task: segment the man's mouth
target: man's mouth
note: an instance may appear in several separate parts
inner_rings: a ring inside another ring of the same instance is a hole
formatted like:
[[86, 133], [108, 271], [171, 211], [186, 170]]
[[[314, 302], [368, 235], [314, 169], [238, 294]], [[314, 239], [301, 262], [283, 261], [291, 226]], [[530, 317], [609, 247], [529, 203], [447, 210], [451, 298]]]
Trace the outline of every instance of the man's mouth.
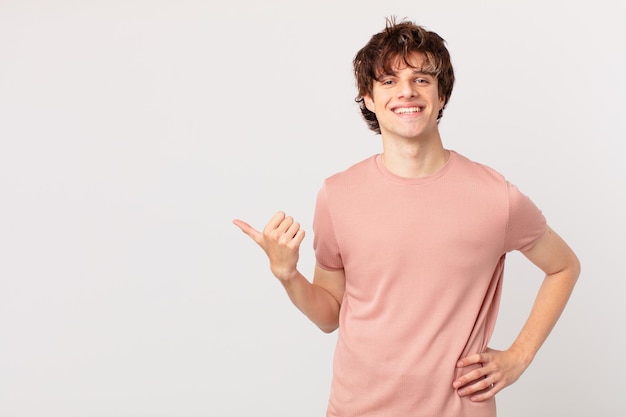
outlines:
[[397, 108], [392, 111], [397, 114], [411, 114], [421, 112], [423, 109], [420, 107], [405, 107], [401, 108]]

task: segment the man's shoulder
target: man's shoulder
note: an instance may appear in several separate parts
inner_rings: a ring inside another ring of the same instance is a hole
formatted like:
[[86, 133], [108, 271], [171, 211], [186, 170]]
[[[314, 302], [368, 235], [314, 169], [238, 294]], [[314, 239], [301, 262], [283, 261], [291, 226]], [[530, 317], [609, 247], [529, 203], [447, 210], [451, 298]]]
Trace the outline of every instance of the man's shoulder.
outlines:
[[462, 175], [470, 175], [473, 177], [481, 177], [499, 182], [505, 182], [506, 180], [503, 174], [488, 165], [475, 161], [455, 151], [451, 151], [456, 160], [455, 166], [464, 173]]
[[338, 183], [356, 181], [362, 182], [365, 174], [375, 168], [376, 160], [379, 154], [375, 154], [350, 166], [349, 167], [326, 178], [326, 184], [332, 183], [330, 184]]

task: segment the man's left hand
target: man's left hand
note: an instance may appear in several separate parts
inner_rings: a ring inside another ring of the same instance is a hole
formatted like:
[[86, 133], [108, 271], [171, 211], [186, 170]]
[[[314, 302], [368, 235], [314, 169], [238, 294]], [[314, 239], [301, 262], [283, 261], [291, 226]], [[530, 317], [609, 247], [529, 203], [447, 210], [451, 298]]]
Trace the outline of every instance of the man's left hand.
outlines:
[[457, 368], [462, 368], [473, 365], [480, 364], [479, 368], [475, 369], [460, 377], [453, 382], [453, 388], [457, 389], [458, 396], [471, 396], [470, 401], [484, 401], [494, 397], [496, 393], [515, 382], [527, 368], [529, 364], [520, 354], [511, 350], [501, 351], [488, 348], [484, 353], [471, 355], [460, 360], [457, 364]]

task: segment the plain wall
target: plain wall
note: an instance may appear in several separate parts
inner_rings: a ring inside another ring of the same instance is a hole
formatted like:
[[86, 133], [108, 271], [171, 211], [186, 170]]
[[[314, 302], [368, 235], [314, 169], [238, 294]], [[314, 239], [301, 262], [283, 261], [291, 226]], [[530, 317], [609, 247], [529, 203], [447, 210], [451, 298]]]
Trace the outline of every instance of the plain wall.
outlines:
[[[385, 24], [385, 16], [407, 17], [444, 36], [451, 52], [458, 80], [440, 127], [446, 146], [502, 172], [542, 209], [552, 227], [568, 241], [582, 260], [583, 274], [563, 317], [523, 378], [498, 395], [499, 415], [510, 417], [545, 416], [624, 416], [625, 359], [622, 349], [626, 339], [623, 262], [626, 206], [625, 141], [626, 10], [623, 2], [521, 1], [285, 1], [59, 1], [1, 0], [0, 5], [0, 413], [2, 417], [243, 416], [324, 416], [328, 396], [335, 334], [325, 335], [293, 307], [269, 269], [262, 251], [230, 222], [239, 216], [260, 229], [274, 212], [282, 209], [298, 219], [308, 233], [302, 247], [300, 269], [309, 276], [314, 266], [311, 225], [316, 194], [324, 178], [380, 150], [380, 138], [368, 131], [353, 100], [356, 94], [351, 71], [352, 56]], [[515, 252], [508, 259], [501, 312], [492, 347], [506, 349], [522, 326], [543, 276]]]

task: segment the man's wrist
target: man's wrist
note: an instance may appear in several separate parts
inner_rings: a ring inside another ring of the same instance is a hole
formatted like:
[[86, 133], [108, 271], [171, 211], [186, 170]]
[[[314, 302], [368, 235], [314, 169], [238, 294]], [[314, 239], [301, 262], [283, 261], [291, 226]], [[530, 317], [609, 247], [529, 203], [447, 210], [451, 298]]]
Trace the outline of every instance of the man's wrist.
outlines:
[[534, 359], [537, 350], [518, 342], [516, 342], [508, 349], [511, 353], [515, 354], [526, 367], [529, 366]]
[[286, 284], [293, 283], [297, 278], [300, 274], [298, 270], [297, 269], [293, 269], [291, 270], [277, 271], [273, 274], [282, 282], [284, 286]]

